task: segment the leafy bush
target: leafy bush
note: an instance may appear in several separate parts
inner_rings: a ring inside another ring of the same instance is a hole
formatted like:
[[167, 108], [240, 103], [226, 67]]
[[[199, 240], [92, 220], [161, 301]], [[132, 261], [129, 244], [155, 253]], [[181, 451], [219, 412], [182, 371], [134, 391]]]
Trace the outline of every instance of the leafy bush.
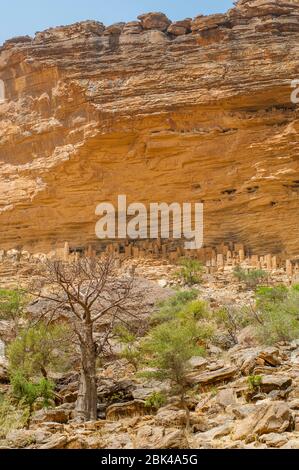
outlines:
[[[291, 288], [285, 293], [284, 289], [280, 289], [277, 294], [277, 287], [266, 293], [266, 299], [259, 296], [257, 300], [260, 321], [256, 328], [257, 330], [257, 335], [261, 343], [271, 345], [281, 341], [290, 341], [299, 338], [299, 292], [295, 289]], [[268, 299], [272, 297], [272, 301]]]
[[211, 314], [208, 308], [207, 303], [201, 300], [193, 300], [182, 307], [181, 311], [176, 315], [180, 318], [199, 320], [207, 320], [211, 318]]
[[164, 393], [160, 392], [153, 392], [145, 401], [145, 407], [148, 408], [155, 409], [157, 410], [166, 404], [167, 400], [167, 399]]
[[49, 407], [52, 403], [54, 396], [54, 383], [44, 378], [43, 378], [37, 382], [33, 382], [25, 378], [20, 372], [16, 372], [11, 378], [12, 394], [18, 403], [26, 404], [31, 412], [34, 403], [40, 398], [42, 399], [42, 407]]
[[47, 325], [43, 322], [33, 327], [23, 330], [18, 337], [10, 344], [8, 348], [9, 370], [12, 375], [17, 371], [21, 371], [24, 376], [28, 378], [36, 376], [41, 376], [47, 378], [49, 368], [52, 370], [63, 370], [67, 367], [72, 353], [70, 343], [70, 332], [67, 326], [63, 324], [55, 325]]
[[201, 283], [204, 270], [202, 263], [196, 260], [187, 258], [183, 258], [180, 262], [180, 269], [176, 272], [175, 277], [186, 285], [190, 286]]
[[257, 287], [257, 285], [261, 283], [261, 281], [266, 279], [268, 275], [264, 270], [258, 269], [246, 270], [239, 266], [238, 266], [234, 269], [233, 273], [234, 275], [239, 281], [244, 283], [248, 289], [253, 289]]
[[258, 308], [267, 308], [267, 305], [271, 306], [274, 303], [283, 301], [287, 298], [288, 294], [288, 289], [287, 287], [283, 285], [278, 285], [280, 286], [270, 287], [264, 287], [264, 286], [257, 289], [256, 294], [256, 303]]
[[0, 289], [0, 320], [9, 320], [13, 321], [15, 333], [17, 333], [20, 319], [21, 319], [24, 313], [24, 308], [27, 302], [27, 296], [25, 291], [20, 289], [11, 290], [7, 289]]
[[178, 291], [175, 295], [164, 301], [157, 304], [158, 310], [152, 315], [151, 322], [153, 324], [159, 324], [164, 322], [169, 321], [177, 317], [186, 305], [197, 298], [198, 292], [194, 289], [186, 291]]
[[262, 380], [262, 376], [258, 375], [252, 375], [248, 377], [248, 383], [251, 390], [254, 390], [260, 387]]

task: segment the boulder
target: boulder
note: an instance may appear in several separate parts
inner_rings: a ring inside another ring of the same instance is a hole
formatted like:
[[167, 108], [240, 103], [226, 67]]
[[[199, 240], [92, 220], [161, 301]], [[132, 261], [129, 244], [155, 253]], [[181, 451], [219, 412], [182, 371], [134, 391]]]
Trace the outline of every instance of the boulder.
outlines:
[[51, 433], [47, 432], [43, 430], [32, 430], [20, 429], [11, 431], [7, 434], [6, 439], [10, 447], [15, 448], [24, 448], [29, 445], [37, 443], [37, 444], [42, 443], [51, 437]]
[[228, 435], [231, 433], [233, 426], [232, 422], [229, 421], [225, 423], [209, 430], [205, 432], [196, 434], [195, 436], [195, 440], [198, 439], [201, 441], [204, 440], [208, 440], [206, 441], [217, 439]]
[[299, 437], [297, 438], [296, 438], [288, 440], [289, 441], [280, 448], [284, 449], [299, 449]]
[[207, 364], [208, 366], [208, 360], [200, 356], [193, 356], [188, 362], [188, 366], [193, 369], [203, 369]]
[[281, 365], [282, 359], [279, 352], [278, 348], [273, 347], [269, 347], [264, 349], [259, 353], [258, 357], [262, 359], [268, 365], [275, 367]]
[[259, 439], [260, 442], [265, 443], [268, 447], [272, 447], [277, 448], [281, 447], [288, 441], [288, 437], [286, 434], [282, 434], [270, 433], [271, 434], [262, 435]]
[[292, 383], [292, 379], [290, 377], [278, 375], [264, 375], [261, 380], [260, 389], [263, 393], [268, 393], [274, 390], [285, 390], [290, 387]]
[[181, 427], [185, 425], [186, 423], [186, 412], [183, 410], [177, 409], [173, 409], [166, 407], [164, 408], [160, 408], [160, 409], [155, 417], [155, 421], [157, 425], [168, 427]]
[[220, 405], [225, 408], [230, 405], [234, 405], [237, 403], [237, 399], [236, 394], [234, 389], [230, 388], [226, 389], [224, 389], [219, 392], [216, 397], [216, 402]]
[[191, 28], [193, 32], [201, 32], [207, 30], [216, 28], [220, 26], [222, 26], [228, 23], [228, 19], [227, 15], [223, 14], [214, 14], [212, 15], [205, 16], [201, 15], [197, 16], [192, 22], [191, 24]]
[[137, 21], [134, 21], [126, 23], [123, 29], [123, 34], [138, 34], [143, 31], [142, 30], [141, 23]]
[[71, 412], [70, 410], [55, 408], [57, 409], [43, 409], [36, 412], [32, 414], [31, 422], [32, 424], [45, 423], [49, 422], [52, 423], [56, 423], [65, 424], [69, 421]]
[[181, 429], [170, 428], [166, 429], [160, 425], [159, 427], [148, 425], [140, 427], [137, 433], [136, 440], [136, 448], [139, 449], [188, 449], [189, 445], [186, 436], [185, 430]]
[[133, 400], [128, 402], [122, 403], [117, 403], [109, 406], [106, 411], [106, 419], [112, 421], [117, 421], [121, 419], [130, 417], [141, 416], [149, 414], [150, 410], [145, 406], [145, 402], [142, 400]]
[[178, 21], [171, 23], [167, 30], [167, 32], [174, 35], [175, 36], [179, 36], [184, 35], [190, 32], [191, 32], [191, 21], [193, 21], [189, 18], [186, 19], [181, 21]]
[[230, 406], [228, 411], [237, 419], [243, 419], [255, 412], [256, 408], [256, 405], [252, 404], [246, 404], [242, 405]]
[[290, 410], [286, 403], [277, 401], [278, 402], [268, 402], [260, 405], [256, 405], [256, 411], [243, 420], [236, 424], [233, 436], [235, 440], [246, 440], [249, 442], [256, 440], [256, 436], [273, 433], [281, 433], [291, 428], [293, 420], [293, 418]]
[[120, 35], [124, 29], [125, 23], [121, 22], [117, 23], [116, 23], [109, 26], [105, 29], [105, 35]]
[[39, 445], [39, 449], [48, 450], [60, 449], [64, 449], [67, 443], [67, 437], [63, 435], [54, 435], [51, 439], [44, 444], [40, 446]]
[[205, 372], [201, 374], [196, 373], [192, 373], [188, 375], [188, 382], [191, 384], [210, 385], [219, 382], [226, 381], [231, 379], [235, 376], [238, 371], [236, 367], [232, 366], [228, 366], [217, 370], [209, 372]]
[[138, 18], [141, 22], [143, 29], [148, 30], [158, 30], [164, 32], [166, 31], [171, 23], [171, 22], [167, 17], [165, 14], [158, 12], [151, 12], [153, 13], [148, 13], [138, 16]]

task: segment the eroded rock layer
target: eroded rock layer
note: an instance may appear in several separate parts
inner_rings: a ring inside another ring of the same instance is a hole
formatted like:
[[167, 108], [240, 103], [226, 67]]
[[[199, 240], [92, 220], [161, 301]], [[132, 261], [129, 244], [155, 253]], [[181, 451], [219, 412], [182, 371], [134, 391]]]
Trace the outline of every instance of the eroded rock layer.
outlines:
[[33, 250], [48, 250], [67, 240], [75, 246], [95, 242], [96, 205], [104, 200], [116, 203], [117, 194], [127, 194], [129, 202], [205, 202], [205, 244], [231, 240], [245, 244], [257, 252], [285, 252], [291, 255], [299, 254], [299, 196], [298, 105], [291, 101], [291, 81], [299, 77], [299, 3], [279, 0], [242, 0], [226, 14], [204, 16], [172, 23], [162, 14], [141, 15], [138, 21], [106, 27], [101, 23], [89, 21], [38, 33], [34, 38], [22, 37], [7, 41], [0, 50], [0, 76], [5, 86], [5, 100], [0, 105], [0, 248], [22, 247]]

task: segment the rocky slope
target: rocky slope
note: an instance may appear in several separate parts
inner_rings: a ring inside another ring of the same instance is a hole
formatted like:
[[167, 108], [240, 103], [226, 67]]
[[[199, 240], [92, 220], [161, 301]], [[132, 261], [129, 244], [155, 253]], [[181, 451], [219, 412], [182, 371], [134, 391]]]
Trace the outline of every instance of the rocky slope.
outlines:
[[[193, 390], [189, 397], [188, 405], [190, 409], [191, 428], [186, 431], [186, 415], [180, 404], [178, 397], [170, 396], [167, 404], [157, 411], [148, 407], [145, 401], [155, 392], [169, 392], [171, 388], [167, 382], [149, 381], [138, 378], [132, 366], [125, 359], [109, 361], [99, 369], [97, 374], [98, 386], [97, 390], [99, 417], [98, 421], [81, 424], [75, 421], [75, 403], [78, 391], [78, 372], [74, 371], [55, 375], [56, 391], [61, 403], [55, 408], [38, 410], [33, 413], [29, 429], [13, 429], [0, 439], [0, 448], [76, 449], [80, 448], [95, 449], [185, 449], [254, 448], [261, 449], [272, 448], [299, 449], [299, 341], [282, 342], [273, 347], [260, 346], [256, 343], [251, 327], [247, 327], [238, 333], [238, 344], [226, 351], [216, 346], [209, 346], [207, 357], [193, 357], [190, 361], [189, 383]], [[0, 392], [5, 393], [8, 388], [7, 372], [4, 359], [0, 357]], [[250, 387], [249, 378], [259, 379], [256, 385]], [[213, 294], [217, 297], [217, 286]], [[207, 287], [202, 286], [203, 293]]]
[[229, 240], [241, 241], [256, 251], [298, 253], [299, 226], [298, 108], [290, 102], [291, 80], [298, 78], [299, 60], [299, 3], [281, 0], [242, 0], [226, 14], [203, 17], [172, 23], [162, 14], [142, 15], [138, 21], [106, 27], [98, 22], [90, 21], [40, 32], [34, 38], [22, 37], [7, 41], [0, 50], [0, 79], [4, 81], [6, 101], [0, 104], [0, 224], [1, 248], [22, 247], [33, 250], [47, 250], [67, 240], [75, 246], [94, 242], [95, 208], [99, 202], [108, 200], [115, 203], [117, 194], [127, 194], [130, 201], [151, 202], [170, 202], [203, 201], [205, 205], [205, 240], [206, 244]]

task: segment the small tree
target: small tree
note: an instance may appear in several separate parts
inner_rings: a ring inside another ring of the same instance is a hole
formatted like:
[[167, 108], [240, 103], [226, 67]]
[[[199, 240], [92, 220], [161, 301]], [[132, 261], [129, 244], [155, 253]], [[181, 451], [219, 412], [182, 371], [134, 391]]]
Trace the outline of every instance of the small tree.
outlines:
[[5, 320], [13, 322], [13, 330], [16, 337], [19, 329], [20, 321], [24, 314], [24, 308], [27, 302], [27, 296], [25, 291], [21, 289], [12, 289], [14, 290], [6, 289], [0, 289], [0, 320]]
[[12, 375], [17, 371], [21, 371], [22, 375], [28, 379], [40, 376], [46, 379], [48, 378], [48, 370], [62, 370], [70, 364], [70, 360], [74, 350], [71, 346], [71, 331], [67, 324], [53, 324], [47, 325], [44, 321], [34, 326], [24, 329], [20, 334], [8, 347], [9, 370]]
[[12, 393], [13, 397], [17, 400], [18, 403], [27, 405], [29, 410], [29, 419], [32, 412], [34, 403], [40, 398], [42, 399], [42, 406], [47, 408], [51, 404], [54, 398], [54, 383], [51, 381], [44, 378], [36, 381], [32, 381], [27, 379], [20, 371], [16, 371], [11, 377]]
[[190, 286], [201, 283], [204, 270], [203, 265], [197, 260], [186, 258], [182, 258], [179, 263], [180, 269], [176, 272], [175, 277], [186, 285]]
[[188, 380], [188, 375], [190, 368], [187, 361], [194, 355], [202, 355], [205, 351], [197, 345], [201, 338], [201, 332], [195, 321], [182, 322], [178, 320], [173, 320], [154, 327], [144, 340], [141, 346], [141, 351], [143, 355], [145, 365], [154, 369], [142, 374], [163, 381], [170, 380], [175, 393], [179, 394], [182, 405], [186, 412], [186, 424], [189, 428], [190, 420], [190, 416], [189, 409], [186, 402], [186, 393], [189, 387]]
[[[88, 421], [97, 419], [97, 392], [96, 363], [97, 357], [102, 356], [111, 351], [110, 341], [114, 334], [117, 323], [128, 323], [131, 317], [136, 317], [134, 312], [138, 296], [133, 291], [134, 277], [127, 275], [120, 275], [113, 258], [108, 256], [100, 259], [82, 257], [70, 263], [65, 263], [60, 261], [48, 262], [44, 264], [40, 280], [47, 285], [47, 291], [40, 290], [36, 295], [41, 299], [49, 302], [49, 308], [42, 314], [52, 319], [57, 315], [62, 314], [75, 334], [76, 342], [80, 352], [80, 363], [81, 367], [80, 382], [77, 405], [77, 413], [79, 419]], [[103, 332], [97, 336], [96, 331], [99, 326]]]

